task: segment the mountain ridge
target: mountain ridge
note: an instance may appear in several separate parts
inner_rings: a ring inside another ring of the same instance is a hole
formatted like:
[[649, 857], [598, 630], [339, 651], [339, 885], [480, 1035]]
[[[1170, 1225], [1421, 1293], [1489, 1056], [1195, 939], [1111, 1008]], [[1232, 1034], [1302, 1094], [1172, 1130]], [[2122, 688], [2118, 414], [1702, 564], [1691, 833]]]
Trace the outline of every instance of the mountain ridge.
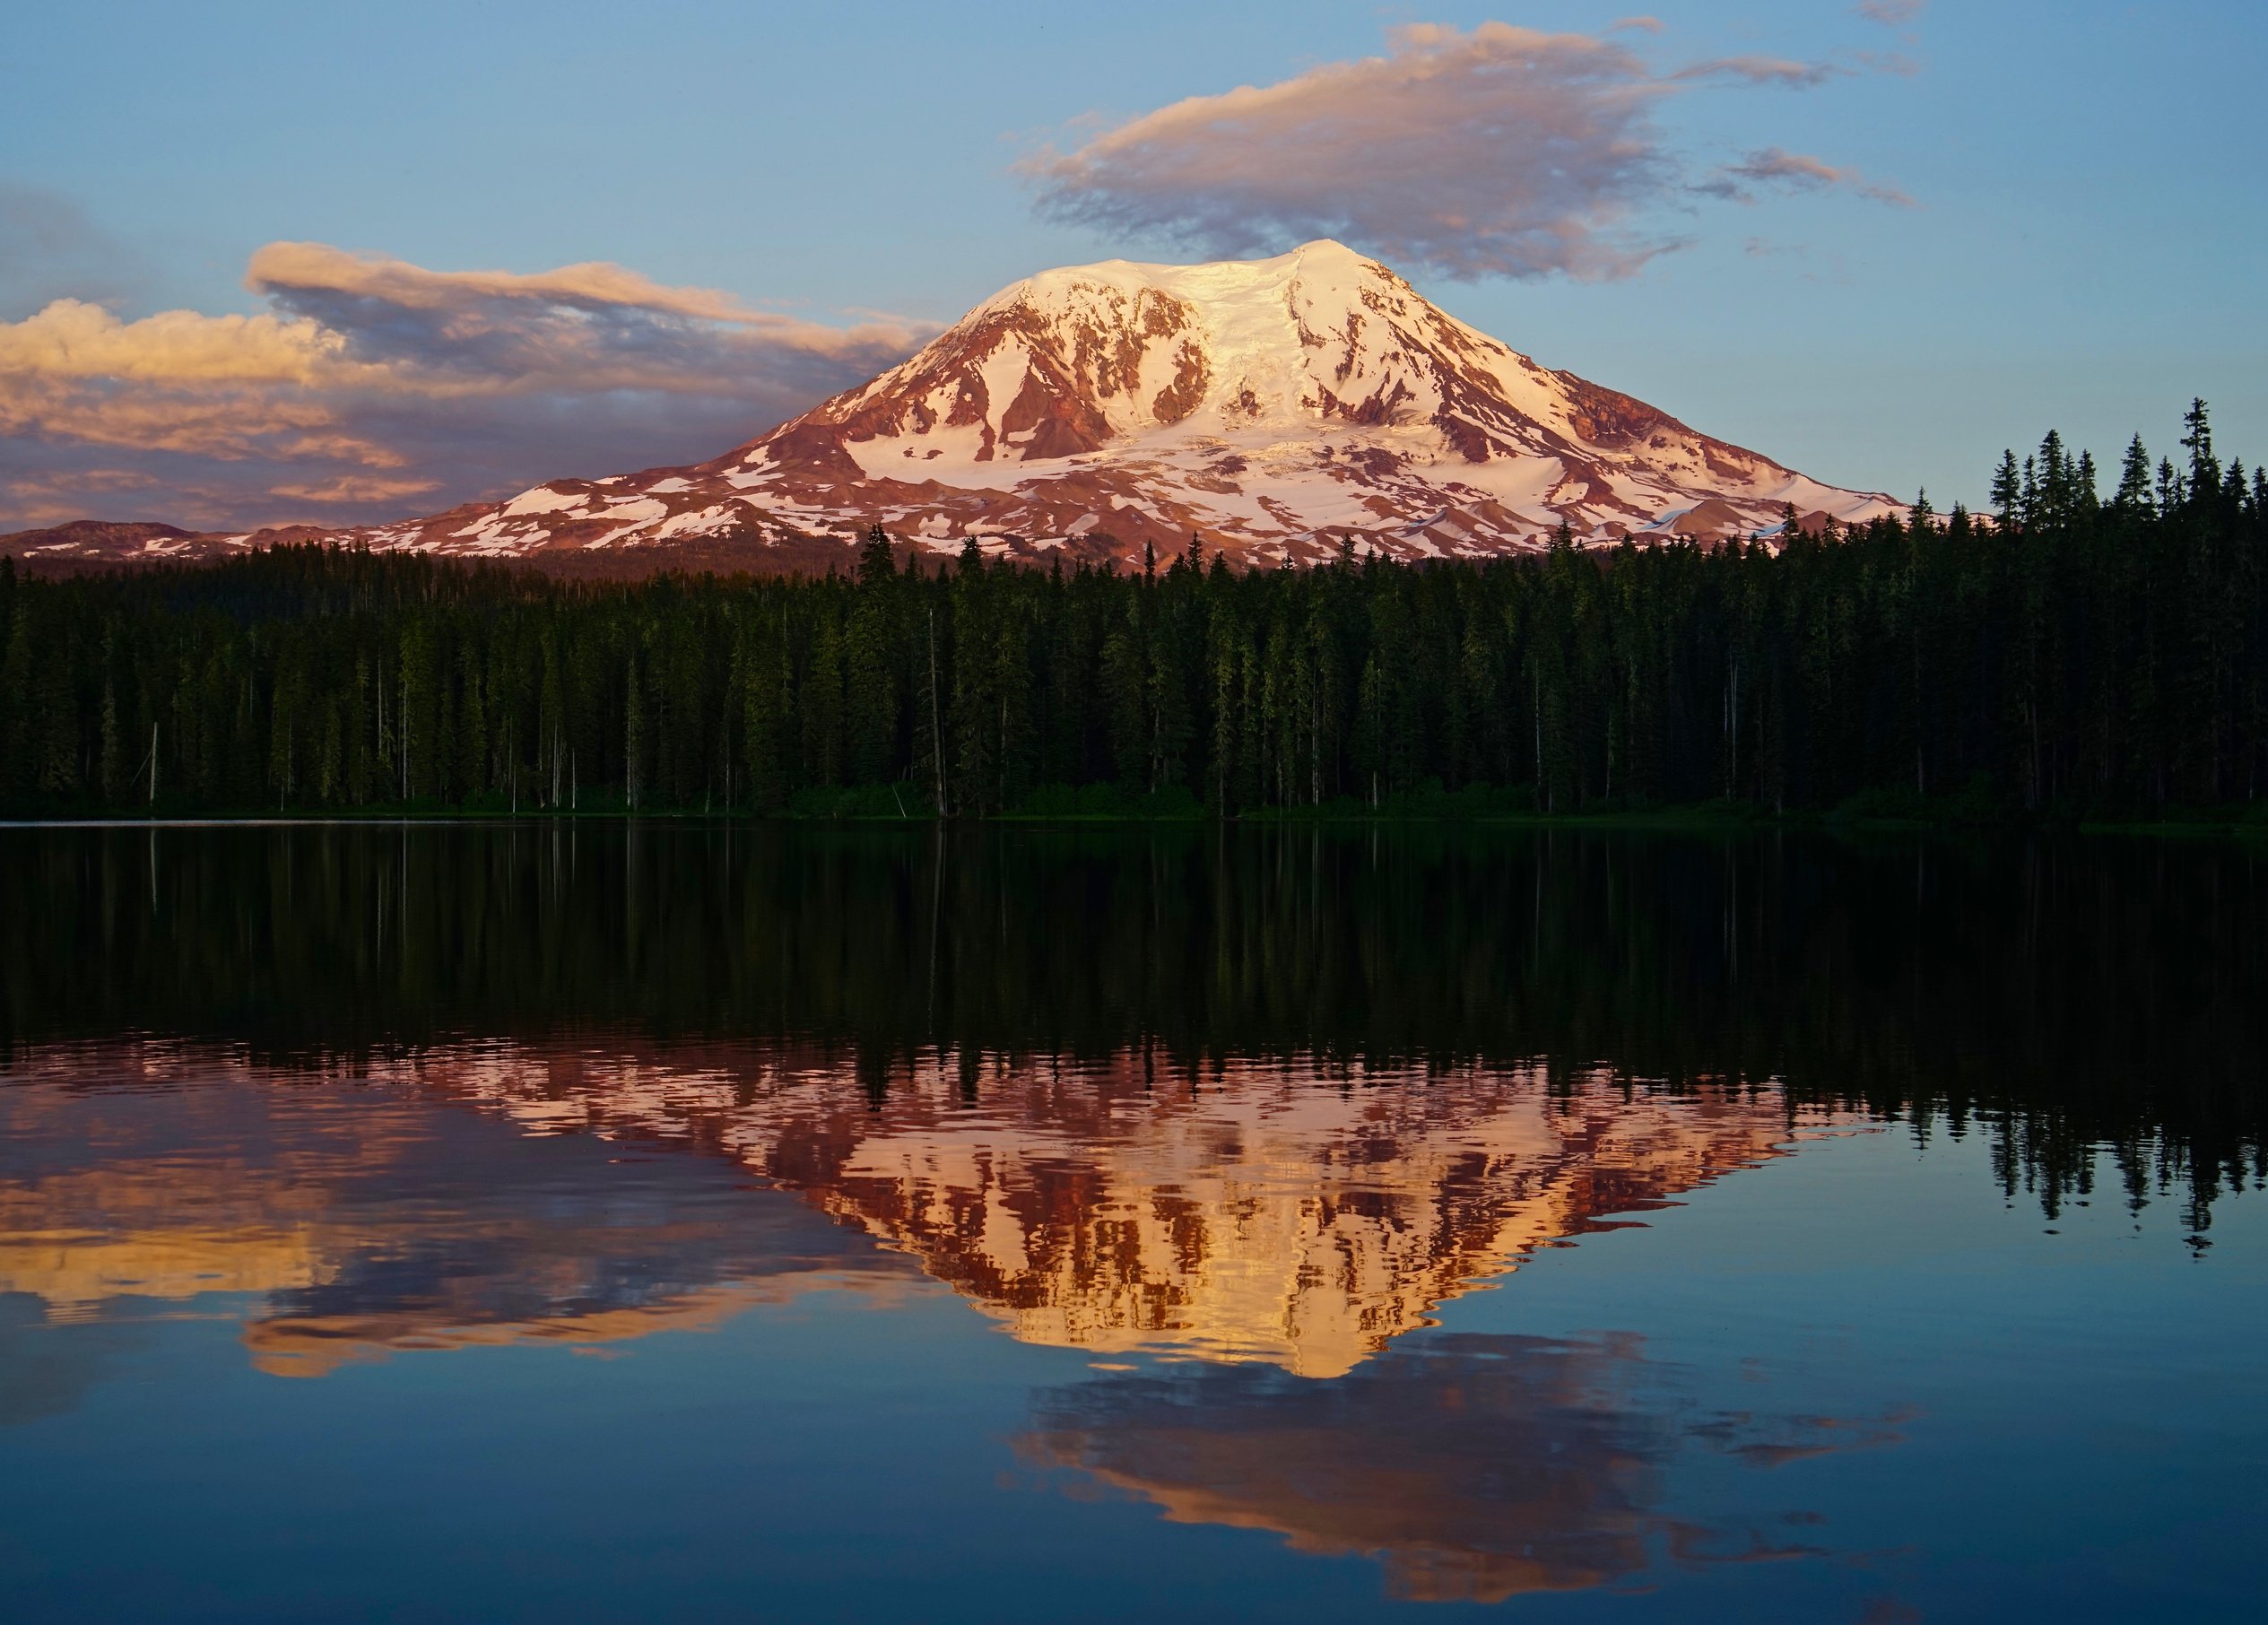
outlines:
[[972, 536], [992, 555], [1126, 564], [1196, 538], [1244, 568], [1316, 562], [1346, 547], [1402, 559], [1479, 557], [1541, 550], [1562, 524], [1584, 545], [1630, 537], [1702, 541], [1778, 530], [1787, 511], [1855, 523], [1903, 508], [1887, 494], [1831, 487], [1568, 371], [1553, 371], [1435, 307], [1387, 267], [1326, 239], [1269, 259], [1175, 266], [1117, 260], [1046, 271], [1002, 289], [900, 364], [709, 461], [597, 478], [553, 479], [508, 498], [378, 526], [94, 538], [82, 525], [0, 539], [0, 547], [27, 557], [151, 559], [221, 556], [274, 540], [304, 540], [637, 573], [701, 561], [777, 571], [826, 569], [875, 523], [924, 552], [957, 553]]

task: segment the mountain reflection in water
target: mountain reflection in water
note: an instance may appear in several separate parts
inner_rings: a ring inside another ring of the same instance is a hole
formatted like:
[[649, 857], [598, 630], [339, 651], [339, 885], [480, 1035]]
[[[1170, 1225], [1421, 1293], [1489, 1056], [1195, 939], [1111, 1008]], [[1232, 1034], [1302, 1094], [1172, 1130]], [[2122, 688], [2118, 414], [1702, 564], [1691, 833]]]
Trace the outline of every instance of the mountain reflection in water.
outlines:
[[[2082, 1617], [2177, 1586], [2208, 1612], [2250, 1583], [2220, 1551], [2257, 1501], [2246, 1361], [2259, 1343], [2256, 1189], [2268, 1177], [2268, 865], [2238, 846], [1581, 836], [1481, 830], [834, 831], [595, 826], [0, 831], [0, 1581], [38, 1617], [176, 1618], [175, 1573], [228, 1598], [274, 1578], [265, 1617], [425, 1618], [403, 1551], [473, 1585], [454, 1618], [647, 1617], [653, 1560], [721, 1612], [763, 1586], [786, 1618], [903, 1613], [911, 1574], [940, 1619], [1056, 1617], [995, 1587], [1050, 1562], [1111, 1618], [1248, 1612], [1314, 1621], [1387, 1608], [1656, 1588], [1712, 1617], [1902, 1617], [1927, 1542], [2018, 1617]], [[109, 1526], [136, 1517], [166, 1557], [113, 1562]], [[1389, 1595], [1347, 1591], [1331, 1565], [1369, 1562]], [[502, 1609], [494, 1549], [533, 1554]]]
[[980, 1060], [973, 1074], [951, 1055], [907, 1063], [870, 1097], [851, 1068], [789, 1056], [709, 1069], [640, 1065], [602, 1082], [561, 1073], [539, 1056], [502, 1050], [426, 1061], [426, 1082], [539, 1125], [710, 1145], [831, 1216], [905, 1253], [1027, 1342], [1101, 1351], [1165, 1351], [1268, 1362], [1306, 1377], [1342, 1376], [1473, 1282], [1511, 1269], [1527, 1250], [1599, 1227], [1604, 1215], [1654, 1207], [1723, 1173], [1777, 1154], [1792, 1132], [1786, 1102], [1776, 1095], [1706, 1089], [1673, 1095], [1639, 1095], [1595, 1080], [1553, 1088], [1539, 1068], [1421, 1070], [1236, 1062], [1184, 1070], [1132, 1052], [1098, 1062]]
[[[1647, 1095], [1598, 1080], [1554, 1084], [1536, 1068], [1405, 1072], [1238, 1063], [1178, 1076], [1133, 1053], [1102, 1064], [991, 1063], [974, 1082], [952, 1056], [907, 1065], [877, 1099], [852, 1065], [788, 1047], [621, 1053], [488, 1042], [432, 1047], [360, 1064], [349, 1076], [275, 1073], [189, 1047], [109, 1046], [31, 1054], [11, 1072], [9, 1149], [0, 1155], [0, 1290], [31, 1293], [59, 1318], [96, 1318], [111, 1299], [179, 1300], [213, 1290], [259, 1294], [244, 1337], [265, 1370], [315, 1374], [357, 1354], [534, 1338], [594, 1343], [708, 1322], [768, 1294], [903, 1279], [908, 1258], [1028, 1343], [1105, 1352], [1169, 1352], [1270, 1364], [1305, 1377], [1342, 1377], [1471, 1286], [1512, 1270], [1528, 1251], [1613, 1224], [1786, 1150], [1802, 1127], [1777, 1093], [1714, 1088]], [[751, 1199], [735, 1167], [801, 1203]]]
[[[1030, 1343], [1187, 1361], [1039, 1392], [1021, 1456], [1156, 1501], [1171, 1520], [1278, 1531], [1298, 1551], [1377, 1556], [1397, 1596], [1490, 1600], [1621, 1580], [1650, 1567], [1813, 1553], [1802, 1511], [1737, 1526], [1664, 1509], [1664, 1467], [1689, 1450], [1760, 1461], [1894, 1438], [1887, 1424], [1701, 1412], [1629, 1336], [1576, 1342], [1425, 1333], [1437, 1304], [1513, 1269], [1530, 1250], [1623, 1222], [1725, 1174], [1788, 1152], [1805, 1128], [1777, 1092], [1713, 1088], [1647, 1095], [1599, 1079], [1552, 1082], [1538, 1068], [1417, 1071], [1237, 1063], [1183, 1073], [1132, 1051], [1095, 1064], [930, 1057], [893, 1071], [878, 1098], [856, 1065], [790, 1047], [526, 1046], [494, 1040], [425, 1047], [344, 1067], [280, 1071], [194, 1045], [120, 1044], [35, 1049], [5, 1074], [6, 1146], [0, 1153], [0, 1302], [35, 1300], [44, 1325], [0, 1319], [0, 1384], [39, 1397], [10, 1421], [51, 1412], [98, 1377], [106, 1338], [217, 1293], [242, 1295], [242, 1343], [263, 1372], [308, 1377], [389, 1354], [550, 1341], [592, 1350], [658, 1332], [710, 1329], [752, 1306], [826, 1286], [889, 1299], [925, 1272]], [[59, 1392], [57, 1351], [83, 1347], [87, 1360]]]

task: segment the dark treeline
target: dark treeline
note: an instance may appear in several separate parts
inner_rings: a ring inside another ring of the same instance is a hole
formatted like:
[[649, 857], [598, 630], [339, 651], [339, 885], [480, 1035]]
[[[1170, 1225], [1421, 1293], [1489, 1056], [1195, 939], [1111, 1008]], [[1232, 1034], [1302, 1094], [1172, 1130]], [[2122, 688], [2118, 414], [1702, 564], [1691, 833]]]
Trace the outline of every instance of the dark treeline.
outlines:
[[1738, 1086], [1907, 1123], [1923, 1134], [1986, 1134], [2009, 1189], [2040, 1200], [2173, 1197], [2198, 1229], [2216, 1200], [2268, 1176], [2268, 856], [2247, 844], [2062, 835], [1672, 834], [1461, 825], [835, 826], [718, 821], [0, 830], [0, 1073], [28, 1050], [135, 1036], [211, 1044], [291, 1068], [506, 1038], [571, 1056], [662, 1050], [760, 1081], [769, 1046], [821, 1053], [885, 1094], [913, 1056], [945, 1055], [976, 1101], [1000, 1065], [1141, 1053], [1162, 1091], [1191, 1087], [1221, 1057], [1278, 1057], [1361, 1084], [1366, 1068], [1543, 1063], [1567, 1083], [1603, 1073], [1643, 1091]]
[[983, 814], [1011, 812], [1421, 807], [1551, 812], [1722, 801], [1770, 809], [1927, 808], [2122, 817], [2257, 804], [2268, 773], [2268, 478], [2217, 460], [2202, 403], [2191, 412], [2181, 467], [2131, 448], [2114, 494], [2055, 437], [1995, 479], [1994, 523], [1929, 513], [1766, 545], [1551, 548], [1545, 557], [1403, 568], [1353, 556], [1318, 569], [1234, 573], [1199, 545], [1137, 575], [989, 564], [974, 543], [940, 571], [910, 572], [878, 530], [842, 576], [583, 584], [434, 560], [289, 547], [219, 566], [58, 579], [0, 576], [0, 809], [56, 813], [392, 807]]

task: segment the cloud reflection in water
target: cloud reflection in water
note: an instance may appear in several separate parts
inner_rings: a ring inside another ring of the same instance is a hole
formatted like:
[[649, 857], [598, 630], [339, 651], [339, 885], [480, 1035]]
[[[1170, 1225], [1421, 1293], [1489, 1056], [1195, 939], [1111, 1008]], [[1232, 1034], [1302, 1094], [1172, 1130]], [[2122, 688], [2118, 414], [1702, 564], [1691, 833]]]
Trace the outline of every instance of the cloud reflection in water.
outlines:
[[1713, 1456], [1754, 1466], [1894, 1438], [1891, 1423], [1707, 1410], [1688, 1373], [1649, 1359], [1635, 1337], [1551, 1340], [1438, 1332], [1436, 1306], [1514, 1270], [1525, 1256], [1789, 1151], [1830, 1119], [1793, 1112], [1775, 1091], [1704, 1088], [1655, 1093], [1519, 1066], [1366, 1070], [1309, 1061], [1161, 1069], [1138, 1047], [1081, 1063], [934, 1054], [893, 1063], [880, 1084], [839, 1052], [790, 1045], [667, 1047], [622, 1040], [580, 1047], [495, 1041], [437, 1045], [292, 1073], [191, 1046], [126, 1044], [33, 1052], [7, 1073], [0, 1210], [0, 1360], [19, 1421], [71, 1407], [112, 1361], [110, 1343], [147, 1319], [213, 1311], [207, 1294], [236, 1295], [250, 1358], [270, 1375], [311, 1377], [389, 1353], [537, 1343], [595, 1349], [663, 1331], [715, 1328], [749, 1307], [825, 1285], [889, 1298], [933, 1277], [1023, 1342], [1141, 1361], [1034, 1397], [1022, 1458], [1154, 1501], [1170, 1520], [1277, 1531], [1298, 1551], [1375, 1557], [1399, 1597], [1485, 1599], [1621, 1583], [1655, 1567], [1813, 1555], [1817, 1534], [1796, 1511], [1749, 1521], [1681, 1514], [1669, 1479], [1678, 1462]]
[[1816, 1516], [1797, 1509], [1758, 1519], [1675, 1510], [1669, 1471], [1682, 1459], [1715, 1452], [1761, 1467], [1803, 1454], [1895, 1442], [1895, 1416], [1858, 1421], [1708, 1411], [1695, 1404], [1690, 1373], [1649, 1360], [1634, 1336], [1568, 1341], [1510, 1335], [1421, 1334], [1332, 1383], [1308, 1383], [1261, 1367], [1186, 1363], [1045, 1390], [1035, 1397], [1033, 1429], [1016, 1442], [1032, 1465], [1071, 1469], [1158, 1505], [1169, 1521], [1273, 1531], [1301, 1552], [1374, 1557], [1384, 1564], [1391, 1594], [1404, 1600], [1499, 1602], [1521, 1593], [1586, 1589], [1629, 1580], [1664, 1561], [1690, 1566], [1824, 1555]]

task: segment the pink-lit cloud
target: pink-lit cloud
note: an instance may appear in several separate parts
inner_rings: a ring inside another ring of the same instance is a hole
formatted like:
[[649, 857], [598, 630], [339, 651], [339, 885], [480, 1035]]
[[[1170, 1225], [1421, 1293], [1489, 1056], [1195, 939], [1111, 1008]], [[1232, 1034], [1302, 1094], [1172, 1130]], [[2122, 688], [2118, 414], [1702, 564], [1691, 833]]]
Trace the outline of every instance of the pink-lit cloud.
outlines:
[[1724, 166], [1696, 187], [1705, 193], [1746, 202], [1754, 200], [1754, 187], [1763, 187], [1798, 191], [1841, 188], [1895, 207], [1914, 208], [1916, 201], [1899, 188], [1868, 181], [1856, 169], [1831, 165], [1820, 159], [1772, 147], [1751, 152], [1737, 163]]
[[[1212, 255], [1260, 254], [1316, 237], [1338, 237], [1395, 264], [1456, 277], [1561, 275], [1596, 282], [1630, 276], [1684, 239], [1659, 223], [1662, 214], [1729, 186], [1721, 170], [1696, 177], [1656, 119], [1672, 99], [1709, 90], [1812, 89], [1852, 69], [1760, 55], [1711, 58], [1660, 70], [1631, 46], [1612, 39], [1543, 31], [1490, 22], [1469, 30], [1421, 22], [1392, 30], [1384, 56], [1326, 64], [1276, 83], [1187, 98], [1097, 134], [1068, 151], [1040, 150], [1021, 165], [1042, 217], [1124, 236], [1160, 237]], [[1630, 18], [1615, 28], [1651, 33], [1653, 18]]]
[[[712, 455], [904, 357], [927, 330], [883, 317], [838, 326], [753, 308], [714, 290], [665, 286], [619, 265], [588, 263], [542, 273], [443, 272], [315, 243], [272, 243], [253, 255], [245, 282], [268, 307], [252, 315], [169, 310], [131, 320], [87, 298], [56, 298], [0, 330], [0, 528], [93, 513], [213, 526], [387, 517], [499, 493], [556, 474], [601, 472]], [[158, 490], [170, 494], [163, 513], [119, 507]]]

